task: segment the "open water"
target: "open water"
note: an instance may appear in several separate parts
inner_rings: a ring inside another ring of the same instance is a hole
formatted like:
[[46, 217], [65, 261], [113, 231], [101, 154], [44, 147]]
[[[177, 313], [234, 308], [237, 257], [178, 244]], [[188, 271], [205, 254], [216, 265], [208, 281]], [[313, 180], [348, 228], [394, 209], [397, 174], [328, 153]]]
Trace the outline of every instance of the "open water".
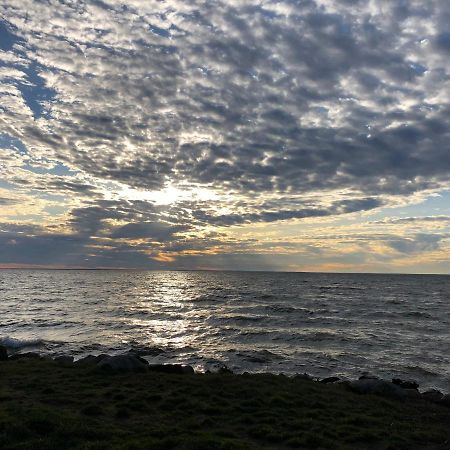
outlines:
[[11, 352], [35, 351], [53, 354], [72, 354], [77, 358], [87, 354], [118, 353], [134, 348], [147, 350], [149, 361], [190, 363], [198, 370], [213, 369], [223, 364], [237, 372], [269, 372], [291, 374], [306, 372], [319, 377], [334, 375], [351, 378], [367, 373], [385, 378], [400, 377], [417, 380], [423, 388], [437, 388], [450, 393], [450, 276], [406, 275], [176, 271], [154, 272], [149, 271], [1, 270], [0, 275], [0, 344], [8, 347]]

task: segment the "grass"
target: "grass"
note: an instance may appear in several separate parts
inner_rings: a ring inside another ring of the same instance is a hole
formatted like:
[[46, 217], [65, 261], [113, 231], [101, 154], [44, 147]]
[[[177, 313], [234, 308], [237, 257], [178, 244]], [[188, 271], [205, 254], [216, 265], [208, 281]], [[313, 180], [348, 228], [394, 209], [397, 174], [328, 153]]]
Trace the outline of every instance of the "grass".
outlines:
[[356, 395], [341, 385], [330, 385], [272, 375], [231, 375], [227, 374], [175, 375], [151, 372], [139, 373], [109, 373], [91, 367], [59, 364], [51, 361], [22, 359], [0, 363], [0, 449], [87, 449], [197, 449], [376, 449], [395, 450], [450, 449], [450, 409], [418, 399], [400, 402], [369, 395]]

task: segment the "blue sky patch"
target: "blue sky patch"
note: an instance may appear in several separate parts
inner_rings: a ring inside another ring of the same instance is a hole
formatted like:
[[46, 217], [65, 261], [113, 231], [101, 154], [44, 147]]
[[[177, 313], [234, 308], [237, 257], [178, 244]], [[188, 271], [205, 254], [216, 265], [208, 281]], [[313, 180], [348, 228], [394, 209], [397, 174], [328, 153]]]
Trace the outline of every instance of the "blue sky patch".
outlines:
[[56, 95], [56, 90], [46, 87], [45, 81], [39, 74], [39, 66], [36, 62], [32, 62], [30, 66], [24, 70], [26, 72], [28, 80], [31, 84], [20, 84], [18, 87], [22, 94], [25, 101], [32, 111], [35, 118], [38, 118], [46, 115], [47, 113], [42, 103], [47, 101], [51, 101]]
[[0, 49], [4, 51], [8, 51], [12, 49], [15, 43], [21, 41], [21, 39], [10, 31], [11, 27], [9, 25], [2, 21], [0, 21]]
[[25, 145], [18, 139], [11, 136], [7, 134], [0, 134], [0, 148], [3, 148], [12, 149], [18, 152], [19, 154], [24, 155], [28, 153], [28, 152]]

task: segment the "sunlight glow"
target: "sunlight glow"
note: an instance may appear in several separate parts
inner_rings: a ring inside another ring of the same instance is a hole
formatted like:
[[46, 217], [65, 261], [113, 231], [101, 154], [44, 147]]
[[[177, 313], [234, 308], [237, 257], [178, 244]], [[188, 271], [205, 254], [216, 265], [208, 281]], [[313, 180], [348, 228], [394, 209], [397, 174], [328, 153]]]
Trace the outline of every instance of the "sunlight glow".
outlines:
[[134, 201], [146, 201], [151, 202], [157, 205], [168, 205], [183, 201], [210, 201], [219, 200], [219, 195], [210, 189], [198, 187], [183, 188], [170, 185], [159, 191], [151, 191], [136, 189], [123, 185], [119, 189], [109, 193], [111, 198], [118, 199], [122, 199]]

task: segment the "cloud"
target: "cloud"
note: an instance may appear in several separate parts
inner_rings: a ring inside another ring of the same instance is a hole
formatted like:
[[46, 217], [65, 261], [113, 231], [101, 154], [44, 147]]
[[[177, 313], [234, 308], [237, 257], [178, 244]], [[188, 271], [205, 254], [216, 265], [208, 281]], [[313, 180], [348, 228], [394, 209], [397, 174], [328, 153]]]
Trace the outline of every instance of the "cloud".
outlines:
[[[214, 6], [198, 1], [186, 6], [179, 3], [134, 3], [132, 8], [120, 9], [116, 3], [87, 2], [75, 7], [61, 4], [55, 21], [52, 4], [36, 9], [25, 2], [16, 8], [14, 17], [8, 17], [25, 43], [22, 51], [44, 81], [46, 89], [54, 89], [58, 101], [51, 104], [51, 123], [29, 124], [18, 131], [29, 146], [69, 162], [89, 174], [151, 189], [160, 188], [169, 180], [187, 180], [243, 193], [290, 190], [300, 192], [322, 189], [350, 188], [371, 194], [409, 192], [444, 182], [449, 170], [448, 139], [447, 102], [434, 96], [437, 88], [443, 89], [447, 82], [442, 75], [434, 89], [429, 88], [435, 76], [448, 68], [422, 48], [418, 38], [409, 34], [408, 24], [420, 19], [431, 25], [439, 14], [449, 13], [445, 2], [434, 2], [434, 8], [409, 7], [401, 14], [402, 22], [394, 27], [392, 20], [400, 14], [394, 5], [385, 5], [385, 14], [359, 5], [360, 10], [335, 2], [325, 4], [280, 2], [276, 8], [272, 3], [246, 2], [240, 6], [232, 2], [219, 2]], [[445, 33], [433, 38], [440, 47], [445, 46]], [[30, 32], [37, 27], [47, 39], [40, 39]], [[285, 4], [289, 14], [279, 12]], [[433, 140], [426, 138], [433, 127]], [[427, 75], [416, 69], [425, 66]]]
[[[190, 246], [181, 237], [218, 227], [337, 216], [373, 210], [423, 193], [448, 188], [450, 168], [450, 89], [449, 36], [450, 4], [444, 0], [398, 2], [326, 0], [292, 1], [161, 1], [151, 0], [61, 2], [50, 0], [44, 4], [23, 0], [11, 7], [1, 3], [0, 127], [6, 148], [2, 150], [2, 176], [9, 189], [37, 198], [60, 193], [68, 207], [60, 225], [82, 239], [152, 239], [169, 245]], [[175, 199], [162, 209], [153, 198], [172, 187], [192, 194], [192, 199]], [[194, 197], [200, 189], [211, 194], [207, 202]], [[143, 193], [140, 202], [123, 194], [130, 191]], [[116, 243], [122, 254], [128, 254], [124, 243]], [[393, 247], [408, 249], [408, 241]]]
[[186, 231], [186, 227], [180, 226], [171, 226], [163, 223], [147, 222], [141, 222], [137, 223], [129, 223], [114, 230], [111, 235], [112, 238], [127, 239], [140, 239], [144, 238], [148, 239], [152, 239], [165, 242], [173, 239], [173, 235], [182, 231]]
[[16, 199], [0, 197], [0, 206], [4, 206], [13, 205], [17, 203], [17, 201]]
[[440, 241], [444, 238], [440, 235], [432, 234], [417, 234], [412, 238], [397, 239], [388, 241], [388, 245], [395, 250], [401, 253], [409, 254], [433, 251], [439, 249]]
[[425, 216], [423, 217], [417, 217], [389, 218], [379, 221], [375, 221], [372, 223], [381, 224], [407, 224], [412, 223], [410, 224], [426, 222], [430, 223], [437, 223], [450, 224], [450, 216]]
[[440, 50], [445, 53], [450, 53], [450, 33], [448, 32], [443, 32], [445, 33], [441, 33], [436, 36], [435, 41], [436, 47]]

